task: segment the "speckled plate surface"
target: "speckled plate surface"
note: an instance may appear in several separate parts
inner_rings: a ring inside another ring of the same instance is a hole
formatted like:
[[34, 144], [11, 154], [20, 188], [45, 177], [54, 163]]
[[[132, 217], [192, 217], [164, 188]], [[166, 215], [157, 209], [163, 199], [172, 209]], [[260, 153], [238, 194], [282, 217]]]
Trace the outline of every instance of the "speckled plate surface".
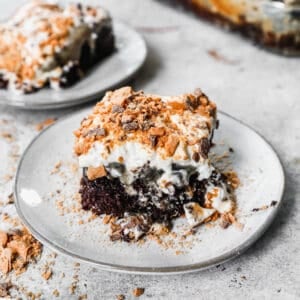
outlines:
[[62, 89], [57, 91], [49, 88], [42, 89], [34, 93], [22, 95], [18, 95], [6, 90], [0, 89], [0, 103], [11, 106], [20, 107], [24, 109], [55, 109], [64, 107], [68, 107], [84, 103], [92, 100], [102, 95], [107, 90], [120, 85], [130, 80], [144, 63], [146, 57], [147, 51], [146, 45], [142, 37], [134, 30], [125, 24], [114, 21], [114, 32], [116, 39], [116, 50], [109, 56], [98, 63], [79, 81], [74, 85], [68, 88]]
[[[72, 156], [73, 138], [72, 133], [79, 125], [83, 117], [89, 112], [84, 110], [59, 121], [38, 135], [28, 147], [21, 160], [18, 168], [15, 185], [16, 206], [20, 217], [26, 225], [39, 240], [56, 251], [70, 256], [78, 260], [87, 262], [106, 270], [147, 274], [185, 273], [207, 268], [233, 258], [245, 250], [263, 234], [274, 218], [280, 206], [284, 188], [284, 173], [280, 162], [276, 154], [265, 140], [250, 128], [226, 114], [219, 113], [220, 127], [215, 134], [216, 145], [212, 151], [219, 155], [225, 152], [230, 155], [227, 161], [238, 174], [242, 184], [237, 190], [237, 220], [243, 226], [231, 226], [226, 229], [221, 228], [216, 221], [213, 227], [201, 226], [195, 235], [188, 236], [184, 241], [181, 237], [187, 230], [185, 220], [181, 218], [175, 222], [174, 231], [176, 235], [166, 237], [161, 245], [151, 239], [141, 244], [130, 244], [123, 242], [110, 242], [108, 235], [108, 226], [103, 224], [102, 219], [98, 217], [94, 219], [90, 212], [81, 211], [77, 192], [79, 187], [80, 171], [76, 169], [76, 159]], [[228, 152], [230, 146], [234, 151]], [[264, 209], [253, 211], [260, 208]]]

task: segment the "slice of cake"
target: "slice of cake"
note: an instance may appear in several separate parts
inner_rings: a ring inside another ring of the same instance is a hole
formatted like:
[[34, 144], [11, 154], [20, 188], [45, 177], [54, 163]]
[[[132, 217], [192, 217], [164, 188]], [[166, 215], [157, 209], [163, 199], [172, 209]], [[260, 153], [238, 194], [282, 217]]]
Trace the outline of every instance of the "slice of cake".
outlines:
[[217, 125], [216, 114], [216, 105], [208, 99], [206, 95], [199, 90], [192, 94], [170, 97], [146, 94], [141, 91], [135, 91], [129, 86], [111, 92], [107, 92], [102, 101], [97, 104], [91, 114], [81, 122], [81, 127], [75, 132], [76, 140], [74, 149], [79, 158], [79, 164], [83, 169], [80, 192], [83, 209], [90, 210], [99, 215], [105, 214], [113, 216], [111, 239], [136, 240], [159, 224], [170, 227], [172, 220], [184, 215], [192, 228], [209, 220], [234, 211], [235, 206], [231, 188], [227, 183], [227, 177], [214, 168], [208, 156], [212, 143], [213, 132]]
[[0, 88], [5, 88], [20, 93], [29, 93], [37, 90], [47, 85], [55, 89], [70, 86], [83, 76], [83, 72], [114, 50], [114, 39], [111, 19], [107, 11], [99, 7], [93, 7], [80, 4], [70, 4], [64, 8], [42, 1], [30, 1], [18, 10], [14, 16], [4, 23], [0, 24]]

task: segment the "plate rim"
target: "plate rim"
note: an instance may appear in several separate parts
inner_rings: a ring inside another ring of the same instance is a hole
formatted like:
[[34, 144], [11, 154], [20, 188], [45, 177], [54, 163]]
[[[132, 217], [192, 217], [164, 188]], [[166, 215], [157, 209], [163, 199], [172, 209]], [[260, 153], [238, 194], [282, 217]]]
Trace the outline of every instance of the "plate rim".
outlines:
[[172, 275], [196, 272], [201, 271], [226, 262], [233, 259], [243, 253], [264, 234], [274, 220], [282, 205], [284, 193], [285, 193], [286, 181], [285, 171], [280, 158], [273, 146], [256, 130], [244, 122], [236, 118], [225, 112], [218, 110], [218, 114], [222, 115], [237, 122], [256, 134], [274, 154], [274, 156], [277, 160], [281, 179], [280, 194], [278, 199], [275, 199], [279, 202], [272, 210], [262, 225], [243, 243], [227, 251], [223, 254], [200, 263], [191, 264], [182, 266], [162, 267], [146, 267], [128, 266], [109, 263], [99, 261], [84, 257], [67, 250], [49, 240], [37, 231], [25, 218], [19, 205], [20, 200], [17, 192], [18, 180], [21, 167], [26, 155], [38, 138], [50, 129], [61, 122], [70, 118], [77, 114], [82, 114], [92, 108], [90, 107], [69, 114], [65, 116], [58, 121], [44, 129], [33, 138], [24, 151], [19, 161], [13, 186], [16, 210], [21, 220], [34, 236], [38, 240], [52, 250], [75, 260], [86, 263], [105, 271], [109, 271], [121, 273], [147, 275]]
[[[133, 79], [139, 71], [144, 65], [148, 55], [148, 49], [147, 44], [142, 34], [141, 34], [134, 28], [125, 22], [119, 20], [115, 18], [113, 21], [113, 26], [121, 26], [135, 34], [139, 38], [143, 48], [144, 53], [140, 63], [132, 70], [131, 74], [102, 89], [101, 89], [94, 93], [87, 95], [72, 102], [69, 100], [65, 100], [57, 102], [49, 102], [37, 104], [30, 103], [17, 101], [11, 101], [1, 100], [0, 105], [25, 110], [43, 111], [44, 110], [58, 110], [58, 109], [75, 107], [81, 105], [83, 105], [94, 100], [96, 101], [98, 97], [102, 97], [107, 90], [118, 88], [116, 87], [123, 85]], [[10, 93], [6, 89], [1, 91], [5, 93]], [[72, 89], [72, 86], [68, 88], [68, 89]], [[39, 94], [39, 90], [35, 93]], [[99, 63], [101, 64], [101, 60]], [[40, 90], [44, 90], [43, 88]]]

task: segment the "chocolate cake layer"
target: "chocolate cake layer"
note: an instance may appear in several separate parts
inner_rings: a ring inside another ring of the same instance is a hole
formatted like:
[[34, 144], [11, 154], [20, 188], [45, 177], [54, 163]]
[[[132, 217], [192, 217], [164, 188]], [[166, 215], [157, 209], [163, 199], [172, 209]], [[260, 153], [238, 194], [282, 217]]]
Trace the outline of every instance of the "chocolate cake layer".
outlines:
[[[86, 72], [95, 65], [103, 59], [108, 56], [112, 54], [115, 50], [115, 40], [112, 28], [110, 27], [103, 27], [99, 33], [95, 42], [95, 48], [93, 51], [90, 46], [87, 42], [82, 45], [80, 52], [80, 57], [79, 62], [72, 63], [70, 67], [63, 69], [63, 73], [59, 81], [59, 86], [63, 88], [72, 86], [74, 84], [83, 77]], [[1, 77], [0, 79], [0, 89], [1, 87]], [[49, 87], [49, 82], [45, 85]]]
[[226, 175], [214, 171], [209, 178], [201, 181], [197, 180], [198, 173], [191, 175], [188, 186], [184, 187], [179, 187], [173, 186], [174, 191], [171, 195], [160, 191], [158, 187], [154, 186], [151, 178], [153, 173], [157, 173], [157, 171], [148, 168], [138, 176], [140, 177], [131, 184], [136, 192], [133, 196], [127, 193], [126, 189], [119, 179], [106, 176], [92, 180], [88, 179], [84, 170], [80, 185], [80, 189], [82, 208], [85, 210], [91, 210], [98, 215], [106, 214], [124, 218], [124, 213], [139, 214], [146, 215], [152, 223], [157, 222], [170, 224], [172, 219], [181, 216], [184, 212], [183, 205], [192, 202], [197, 203], [201, 206], [205, 206], [206, 201], [205, 196], [207, 192], [208, 185], [212, 184], [216, 186], [221, 186], [226, 184]]

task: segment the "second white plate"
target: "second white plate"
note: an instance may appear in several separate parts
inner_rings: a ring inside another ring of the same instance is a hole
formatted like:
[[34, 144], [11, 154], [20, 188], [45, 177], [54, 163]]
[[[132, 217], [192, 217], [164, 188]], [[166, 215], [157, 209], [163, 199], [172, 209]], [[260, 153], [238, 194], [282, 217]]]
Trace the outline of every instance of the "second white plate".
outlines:
[[[61, 120], [44, 131], [31, 143], [25, 152], [18, 168], [15, 186], [16, 206], [19, 214], [25, 224], [39, 240], [55, 250], [79, 260], [91, 263], [103, 269], [107, 270], [148, 274], [182, 273], [203, 269], [235, 257], [247, 248], [263, 234], [275, 216], [280, 205], [284, 187], [284, 173], [277, 155], [263, 138], [247, 126], [225, 114], [219, 113], [220, 127], [216, 132], [215, 141], [217, 145], [212, 150], [220, 155], [231, 147], [235, 152], [229, 151], [233, 169], [239, 174], [241, 184], [237, 191], [238, 220], [244, 227], [229, 226], [226, 230], [217, 225], [210, 228], [204, 226], [200, 227], [196, 234], [187, 238], [184, 242], [173, 237], [169, 238], [169, 245], [166, 249], [154, 241], [148, 241], [143, 244], [130, 244], [123, 242], [110, 242], [108, 235], [108, 226], [103, 224], [101, 218], [89, 219], [92, 214], [81, 210], [75, 193], [79, 190], [80, 171], [74, 171], [76, 159], [71, 155], [74, 141], [72, 132], [77, 129], [83, 117], [87, 115], [89, 111], [85, 110]], [[175, 232], [180, 237], [183, 233], [182, 224], [185, 220], [181, 218], [175, 222]]]
[[116, 50], [109, 56], [102, 60], [91, 69], [85, 77], [72, 86], [58, 91], [49, 88], [45, 88], [31, 94], [20, 95], [14, 94], [9, 91], [0, 89], [0, 104], [18, 107], [25, 109], [54, 109], [72, 106], [87, 102], [101, 96], [105, 91], [118, 86], [130, 80], [144, 63], [147, 53], [146, 45], [140, 34], [125, 24], [118, 22], [114, 22], [114, 31], [116, 42]]

